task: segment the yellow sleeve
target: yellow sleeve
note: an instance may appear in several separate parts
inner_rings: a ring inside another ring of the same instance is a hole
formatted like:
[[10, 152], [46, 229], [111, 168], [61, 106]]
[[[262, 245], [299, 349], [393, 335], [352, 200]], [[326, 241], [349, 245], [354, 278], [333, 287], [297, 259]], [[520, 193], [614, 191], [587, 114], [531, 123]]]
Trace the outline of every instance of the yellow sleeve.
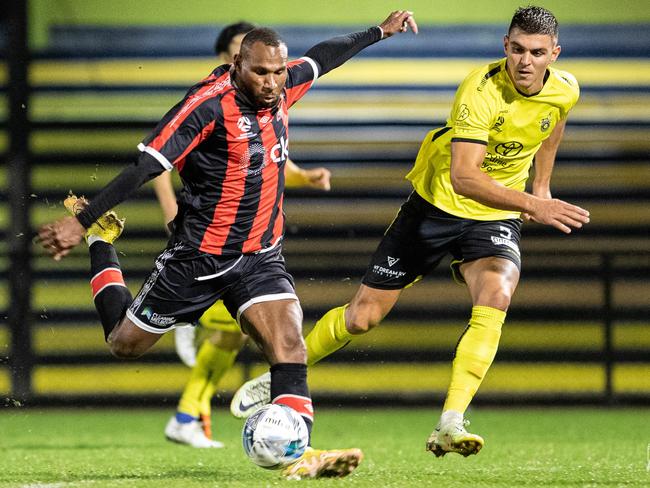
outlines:
[[561, 71], [557, 70], [557, 75], [564, 87], [568, 92], [567, 102], [561, 108], [561, 112], [560, 116], [562, 120], [567, 118], [569, 112], [578, 101], [580, 94], [580, 89], [576, 78], [571, 74], [565, 71]]
[[449, 122], [449, 124], [452, 128], [452, 139], [480, 141], [487, 143], [490, 129], [493, 124], [494, 117], [492, 113], [488, 90], [484, 89], [478, 89], [480, 80], [483, 70], [471, 73], [461, 84], [457, 90]]

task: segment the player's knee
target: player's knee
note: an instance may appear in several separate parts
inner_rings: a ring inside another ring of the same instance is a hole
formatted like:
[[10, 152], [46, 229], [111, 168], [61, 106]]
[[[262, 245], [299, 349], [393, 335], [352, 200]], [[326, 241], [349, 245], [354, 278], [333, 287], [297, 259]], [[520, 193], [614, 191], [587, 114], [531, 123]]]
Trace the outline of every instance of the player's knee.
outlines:
[[118, 358], [123, 359], [135, 359], [141, 356], [145, 351], [136, 344], [126, 341], [115, 338], [109, 344], [110, 351], [112, 355]]
[[509, 308], [511, 300], [511, 294], [501, 289], [488, 292], [482, 293], [479, 301], [480, 303], [495, 309], [506, 311]]

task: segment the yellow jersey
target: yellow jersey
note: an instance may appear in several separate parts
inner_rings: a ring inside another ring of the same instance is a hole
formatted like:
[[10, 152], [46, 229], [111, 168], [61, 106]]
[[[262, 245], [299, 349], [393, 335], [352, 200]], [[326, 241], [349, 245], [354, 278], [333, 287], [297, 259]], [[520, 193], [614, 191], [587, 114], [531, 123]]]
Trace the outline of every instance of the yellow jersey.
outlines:
[[445, 127], [430, 131], [422, 143], [414, 167], [406, 176], [420, 196], [445, 212], [461, 217], [477, 220], [498, 220], [520, 217], [520, 212], [492, 208], [454, 192], [450, 181], [451, 141], [467, 141], [486, 145], [486, 155], [480, 169], [508, 188], [524, 191], [534, 156], [543, 141], [549, 137], [557, 123], [566, 117], [579, 98], [579, 88], [576, 79], [569, 73], [548, 67], [542, 91], [528, 97], [517, 90], [506, 71], [506, 58], [475, 70], [468, 75], [458, 88], [450, 116]]

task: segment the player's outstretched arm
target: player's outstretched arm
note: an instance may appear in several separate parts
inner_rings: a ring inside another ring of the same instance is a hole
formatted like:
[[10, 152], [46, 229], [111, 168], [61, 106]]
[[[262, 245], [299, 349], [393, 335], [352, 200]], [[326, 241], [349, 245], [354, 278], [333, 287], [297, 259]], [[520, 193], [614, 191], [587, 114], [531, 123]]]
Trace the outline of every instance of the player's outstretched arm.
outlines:
[[406, 31], [410, 29], [416, 34], [418, 30], [412, 11], [393, 11], [380, 25], [372, 27], [364, 31], [336, 37], [318, 44], [308, 50], [304, 55], [317, 63], [319, 77], [341, 65], [365, 48], [383, 39], [391, 37], [397, 33]]
[[39, 229], [38, 238], [39, 242], [55, 260], [59, 260], [70, 252], [70, 250], [80, 243], [85, 231], [103, 214], [125, 200], [143, 184], [163, 172], [165, 170], [158, 161], [144, 152], [136, 164], [128, 166], [101, 190], [81, 212], [74, 217], [67, 217], [44, 225]]

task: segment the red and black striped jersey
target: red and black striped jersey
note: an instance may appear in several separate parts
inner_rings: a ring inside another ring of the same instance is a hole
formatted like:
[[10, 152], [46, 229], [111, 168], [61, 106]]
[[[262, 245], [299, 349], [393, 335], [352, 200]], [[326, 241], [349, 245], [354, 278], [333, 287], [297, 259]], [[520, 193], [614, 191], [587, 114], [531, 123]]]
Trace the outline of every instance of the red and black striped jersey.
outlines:
[[284, 167], [288, 154], [288, 109], [306, 93], [318, 75], [317, 65], [308, 57], [287, 63], [288, 71], [286, 84], [279, 101], [273, 108], [258, 110], [232, 82], [230, 65], [219, 66], [206, 78], [191, 88], [183, 99], [165, 115], [154, 130], [137, 148], [154, 157], [169, 171], [176, 167], [182, 179], [183, 187], [178, 198], [179, 212], [175, 220], [175, 237], [204, 252], [219, 255], [257, 252], [274, 246], [282, 238], [284, 227], [283, 201], [284, 181]]

